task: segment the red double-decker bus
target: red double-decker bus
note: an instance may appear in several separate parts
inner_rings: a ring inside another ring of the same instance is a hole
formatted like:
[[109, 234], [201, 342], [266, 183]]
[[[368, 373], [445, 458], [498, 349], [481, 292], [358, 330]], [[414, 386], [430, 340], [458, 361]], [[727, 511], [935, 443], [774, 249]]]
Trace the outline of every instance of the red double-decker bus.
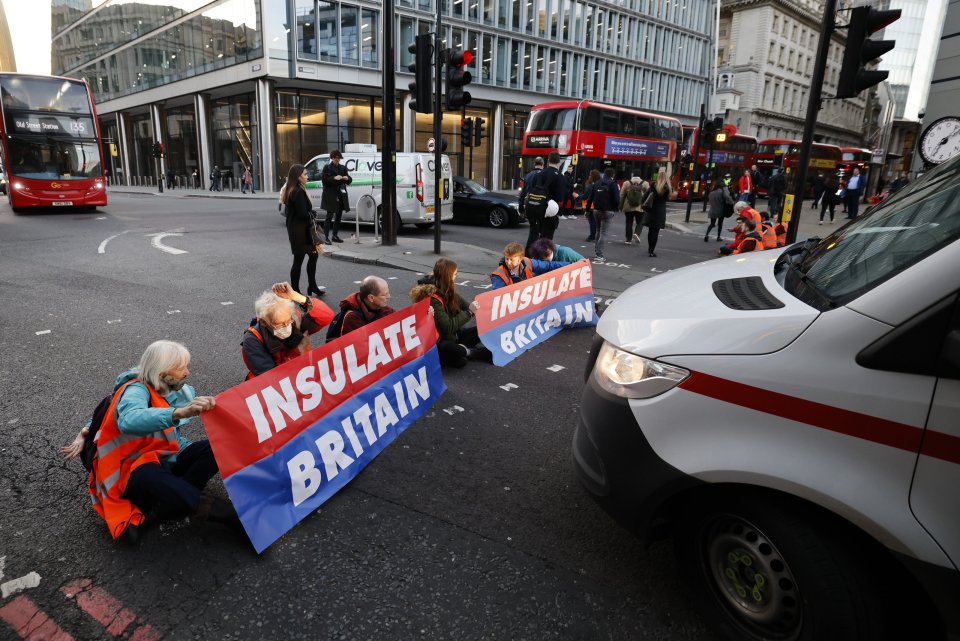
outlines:
[[99, 126], [90, 89], [85, 81], [70, 78], [9, 73], [0, 73], [0, 144], [8, 176], [7, 191], [10, 204], [15, 212], [38, 207], [58, 207], [90, 209], [107, 204]]
[[842, 179], [849, 175], [854, 167], [859, 168], [862, 174], [868, 171], [871, 159], [873, 154], [870, 150], [861, 148], [841, 148], [842, 159], [838, 166], [838, 171]]
[[635, 172], [648, 179], [655, 177], [659, 168], [668, 162], [676, 162], [683, 127], [677, 118], [584, 100], [544, 103], [532, 107], [522, 145], [522, 164], [524, 174], [532, 169], [534, 158], [540, 156], [544, 158], [552, 151], [557, 151], [564, 159], [564, 169], [568, 162], [575, 162], [574, 178], [577, 183], [583, 183], [593, 168], [602, 172], [608, 167], [614, 167], [617, 181], [628, 180]]
[[[767, 191], [766, 184], [774, 168], [783, 168], [790, 176], [795, 171], [799, 164], [801, 141], [784, 139], [766, 139], [758, 143], [755, 163], [763, 176], [763, 181], [758, 188], [758, 192], [765, 196]], [[813, 143], [808, 165], [805, 194], [810, 197], [813, 193], [812, 186], [813, 181], [818, 172], [835, 173], [842, 160], [841, 148], [837, 146]]]
[[[730, 173], [732, 186], [736, 189], [739, 180], [745, 169], [749, 169], [754, 163], [758, 145], [757, 138], [740, 134], [728, 135], [723, 142], [714, 142], [711, 152], [706, 140], [702, 140], [695, 166], [693, 152], [696, 147], [698, 133], [696, 127], [683, 126], [684, 136], [683, 153], [678, 174], [677, 192], [679, 200], [687, 200], [689, 190], [692, 186], [694, 198], [703, 197], [705, 187], [700, 184], [703, 179], [721, 177]], [[699, 171], [700, 175], [694, 174], [695, 170]]]

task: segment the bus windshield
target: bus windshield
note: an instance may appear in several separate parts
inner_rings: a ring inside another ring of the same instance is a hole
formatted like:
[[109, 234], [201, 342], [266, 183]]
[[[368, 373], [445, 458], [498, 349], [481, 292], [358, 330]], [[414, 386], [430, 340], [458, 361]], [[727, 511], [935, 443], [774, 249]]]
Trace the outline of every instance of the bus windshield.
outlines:
[[757, 154], [773, 154], [778, 151], [785, 154], [788, 153], [792, 153], [790, 144], [760, 144], [757, 148]]
[[0, 76], [0, 94], [5, 110], [17, 110], [82, 114], [91, 114], [91, 106], [86, 87], [83, 83], [72, 81], [53, 82], [45, 78], [34, 78], [26, 76]]
[[7, 141], [9, 171], [11, 175], [29, 179], [45, 180], [50, 179], [62, 180], [95, 178], [102, 174], [100, 152], [96, 141], [64, 140], [30, 140], [18, 137], [10, 137]]
[[577, 108], [561, 108], [559, 109], [543, 109], [532, 112], [528, 126], [526, 131], [569, 131], [575, 129], [576, 114]]

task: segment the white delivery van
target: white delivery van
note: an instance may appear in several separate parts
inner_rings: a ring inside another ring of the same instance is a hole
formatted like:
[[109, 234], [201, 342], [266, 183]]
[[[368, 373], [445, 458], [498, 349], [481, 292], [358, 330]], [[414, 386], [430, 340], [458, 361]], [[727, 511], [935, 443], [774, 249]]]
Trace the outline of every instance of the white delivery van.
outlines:
[[[426, 153], [396, 153], [396, 205], [399, 224], [413, 224], [425, 228], [433, 225], [436, 214], [434, 204], [434, 155]], [[344, 146], [342, 163], [350, 174], [352, 181], [348, 188], [350, 210], [343, 214], [342, 221], [356, 221], [358, 199], [368, 194], [375, 200], [377, 216], [382, 217], [382, 156], [375, 145], [361, 144], [348, 144]], [[307, 187], [310, 191], [310, 197], [321, 216], [320, 208], [322, 188], [321, 171], [330, 161], [328, 153], [312, 158], [305, 166], [308, 173]], [[452, 172], [449, 158], [443, 154], [441, 158], [441, 174], [443, 181], [441, 222], [453, 219], [452, 196]], [[372, 216], [368, 219], [361, 218], [360, 223], [374, 224]]]
[[816, 641], [894, 639], [956, 639], [960, 633], [960, 179], [960, 157], [934, 169], [880, 205], [826, 237], [783, 249], [748, 253], [690, 266], [638, 283], [623, 293], [601, 317], [590, 357], [573, 446], [573, 465], [584, 487], [619, 521], [644, 536], [673, 535], [678, 569], [690, 579], [704, 617], [728, 639]]

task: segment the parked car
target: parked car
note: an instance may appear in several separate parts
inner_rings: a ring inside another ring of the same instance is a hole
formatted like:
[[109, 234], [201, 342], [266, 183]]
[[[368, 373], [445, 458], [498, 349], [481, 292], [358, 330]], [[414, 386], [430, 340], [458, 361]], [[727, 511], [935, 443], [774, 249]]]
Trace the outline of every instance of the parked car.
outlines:
[[519, 210], [519, 199], [514, 195], [503, 194], [491, 191], [474, 181], [461, 176], [454, 176], [454, 190], [453, 219], [458, 222], [483, 222], [495, 228], [500, 228], [508, 226], [515, 226], [522, 222], [526, 222], [526, 218]]

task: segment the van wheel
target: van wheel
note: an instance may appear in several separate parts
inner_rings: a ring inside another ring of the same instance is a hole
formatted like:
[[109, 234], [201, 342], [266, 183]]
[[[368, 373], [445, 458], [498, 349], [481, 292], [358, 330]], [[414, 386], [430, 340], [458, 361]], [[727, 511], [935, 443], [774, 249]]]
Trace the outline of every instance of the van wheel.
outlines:
[[434, 223], [416, 223], [415, 226], [419, 229], [425, 230], [430, 229], [434, 226]]
[[[377, 214], [378, 228], [382, 230], [383, 228], [383, 222], [382, 205], [377, 207]], [[403, 224], [398, 212], [395, 211], [395, 226], [397, 231], [399, 232], [403, 225]]]
[[506, 210], [500, 207], [495, 207], [488, 213], [488, 221], [491, 227], [496, 228], [502, 228], [508, 225], [510, 219], [509, 214]]
[[884, 620], [882, 604], [864, 547], [857, 545], [821, 514], [804, 506], [750, 493], [704, 500], [684, 510], [676, 540], [677, 560], [695, 593], [702, 616], [730, 640], [771, 641], [865, 641], [883, 638]]

